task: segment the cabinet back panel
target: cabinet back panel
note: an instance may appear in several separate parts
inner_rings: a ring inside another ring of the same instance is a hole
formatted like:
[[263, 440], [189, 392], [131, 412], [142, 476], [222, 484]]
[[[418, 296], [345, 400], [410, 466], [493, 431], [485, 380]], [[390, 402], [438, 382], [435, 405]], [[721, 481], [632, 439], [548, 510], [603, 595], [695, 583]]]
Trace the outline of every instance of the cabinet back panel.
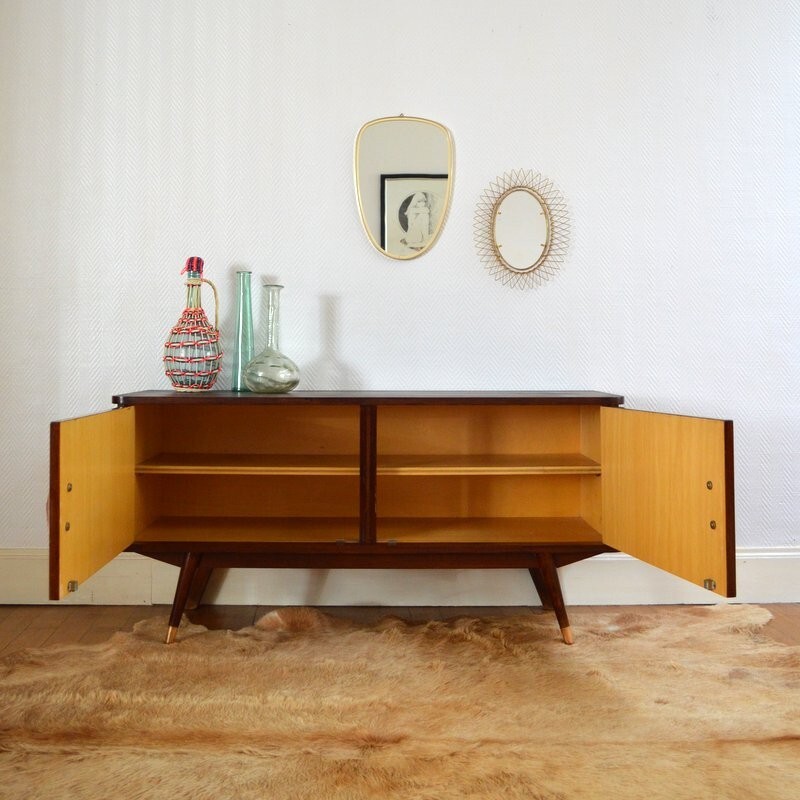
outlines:
[[135, 439], [135, 456], [137, 464], [150, 458], [161, 451], [161, 430], [162, 430], [160, 409], [156, 406], [138, 406], [135, 408], [136, 414]]
[[236, 407], [221, 405], [217, 406], [160, 406], [160, 452], [177, 453], [183, 452], [192, 453], [332, 454], [357, 454], [359, 447], [359, 408], [355, 406], [246, 406]]
[[598, 462], [601, 462], [601, 432], [600, 407], [588, 406], [581, 408], [580, 421], [580, 452]]
[[[135, 463], [140, 464], [161, 451], [161, 433], [162, 429], [160, 409], [156, 406], [139, 406], [134, 409], [136, 414], [135, 437]], [[157, 515], [157, 508], [153, 503], [149, 492], [145, 491], [143, 483], [137, 480], [135, 484], [135, 505], [134, 530], [139, 531], [150, 525]]]
[[578, 476], [442, 476], [438, 477], [378, 476], [377, 513], [379, 517], [451, 517], [458, 518], [481, 517], [579, 517], [581, 513], [581, 483], [584, 479]]
[[[596, 407], [582, 407], [581, 412], [581, 452], [601, 464], [601, 432], [600, 409]], [[597, 478], [583, 480], [581, 487], [581, 515], [594, 529], [602, 530], [602, 506], [601, 481]]]
[[383, 406], [378, 409], [377, 436], [379, 454], [458, 454], [469, 455], [492, 454], [565, 453], [579, 452], [581, 445], [581, 408], [576, 406], [492, 406], [455, 405], [451, 406]]
[[357, 476], [296, 476], [227, 476], [147, 475], [138, 477], [138, 481], [148, 499], [148, 505], [155, 511], [150, 517], [175, 516], [210, 517], [220, 516], [233, 517], [356, 517], [359, 510], [359, 480]]

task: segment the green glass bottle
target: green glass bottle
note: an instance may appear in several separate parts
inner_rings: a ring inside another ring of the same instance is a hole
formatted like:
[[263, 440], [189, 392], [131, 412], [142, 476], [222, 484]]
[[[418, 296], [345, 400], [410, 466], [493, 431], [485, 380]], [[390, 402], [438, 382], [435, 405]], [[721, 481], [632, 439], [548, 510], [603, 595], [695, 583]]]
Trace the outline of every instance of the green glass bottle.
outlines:
[[254, 356], [252, 307], [251, 292], [251, 272], [247, 270], [241, 270], [237, 273], [237, 311], [231, 384], [231, 389], [235, 391], [249, 391], [244, 379], [245, 369]]

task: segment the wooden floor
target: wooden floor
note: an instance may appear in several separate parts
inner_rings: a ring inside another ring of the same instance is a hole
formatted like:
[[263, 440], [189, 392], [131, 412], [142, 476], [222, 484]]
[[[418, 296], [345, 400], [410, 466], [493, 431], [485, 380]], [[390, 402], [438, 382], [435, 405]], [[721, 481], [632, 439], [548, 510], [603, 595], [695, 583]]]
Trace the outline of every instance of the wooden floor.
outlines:
[[[0, 605], [0, 658], [22, 649], [57, 644], [94, 644], [104, 642], [115, 632], [130, 630], [135, 622], [153, 616], [168, 617], [170, 606], [28, 606]], [[463, 615], [493, 615], [524, 613], [525, 607], [328, 607], [322, 609], [327, 613], [367, 623], [391, 614], [413, 621], [444, 618]], [[192, 621], [213, 629], [239, 629], [250, 625], [275, 607], [253, 606], [208, 606], [187, 612]], [[800, 604], [762, 604], [773, 614], [773, 618], [764, 629], [764, 633], [779, 642], [800, 646]], [[530, 611], [541, 611], [537, 606]], [[636, 607], [626, 606], [629, 611]]]

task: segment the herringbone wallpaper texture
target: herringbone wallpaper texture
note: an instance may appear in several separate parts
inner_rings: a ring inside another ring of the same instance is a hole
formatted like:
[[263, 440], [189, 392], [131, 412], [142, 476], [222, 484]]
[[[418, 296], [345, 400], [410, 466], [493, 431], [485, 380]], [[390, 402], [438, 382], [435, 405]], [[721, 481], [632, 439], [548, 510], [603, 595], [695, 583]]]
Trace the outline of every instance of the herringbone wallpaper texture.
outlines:
[[[0, 547], [45, 547], [44, 503], [48, 478], [48, 422], [109, 408], [112, 393], [167, 386], [160, 363], [162, 341], [183, 307], [182, 263], [188, 255], [201, 255], [221, 291], [224, 339], [232, 334], [235, 269], [242, 266], [283, 283], [282, 345], [303, 369], [303, 388], [592, 388], [623, 393], [631, 407], [731, 418], [736, 422], [737, 518], [740, 545], [785, 547], [799, 544], [800, 366], [800, 3], [774, 0], [501, 1], [443, 0], [420, 5], [372, 0], [207, 0], [0, 0], [0, 252], [3, 353], [0, 483]], [[455, 196], [447, 227], [433, 251], [414, 262], [392, 262], [373, 251], [360, 227], [353, 191], [352, 150], [356, 130], [369, 118], [401, 113], [430, 117], [450, 127], [456, 144]], [[492, 280], [474, 249], [472, 227], [476, 204], [491, 179], [512, 169], [534, 169], [553, 179], [567, 201], [573, 228], [567, 259], [551, 281], [525, 292]]]

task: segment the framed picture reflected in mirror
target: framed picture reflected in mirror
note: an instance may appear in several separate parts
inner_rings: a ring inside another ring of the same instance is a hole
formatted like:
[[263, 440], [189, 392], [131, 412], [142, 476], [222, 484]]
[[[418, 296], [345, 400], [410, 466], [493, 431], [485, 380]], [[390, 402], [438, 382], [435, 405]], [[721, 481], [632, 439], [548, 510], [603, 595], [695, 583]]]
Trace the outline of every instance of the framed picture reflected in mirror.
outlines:
[[446, 206], [448, 191], [448, 174], [380, 174], [381, 223], [380, 247], [387, 252], [403, 256], [412, 256], [423, 251], [429, 246], [439, 229]]

